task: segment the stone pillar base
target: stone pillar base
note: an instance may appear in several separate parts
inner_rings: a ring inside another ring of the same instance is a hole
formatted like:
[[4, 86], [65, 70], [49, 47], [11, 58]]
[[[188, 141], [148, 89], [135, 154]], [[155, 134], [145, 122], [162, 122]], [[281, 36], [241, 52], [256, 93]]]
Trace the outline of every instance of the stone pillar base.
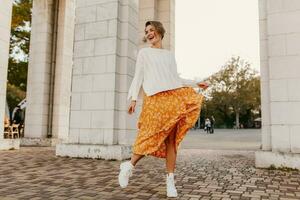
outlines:
[[20, 147], [20, 139], [1, 139], [0, 142], [0, 150], [10, 150], [19, 149]]
[[300, 170], [300, 154], [298, 153], [284, 153], [268, 151], [259, 151], [255, 153], [255, 164], [257, 168], [267, 168], [273, 166], [277, 168], [286, 167]]
[[45, 147], [56, 146], [60, 141], [58, 139], [52, 138], [21, 138], [21, 140], [20, 145], [23, 146], [35, 146], [40, 147], [38, 146]]
[[127, 159], [131, 157], [131, 146], [119, 145], [104, 145], [84, 144], [58, 144], [56, 147], [56, 156], [66, 156], [71, 157], [90, 158], [101, 159], [110, 160], [123, 160]]

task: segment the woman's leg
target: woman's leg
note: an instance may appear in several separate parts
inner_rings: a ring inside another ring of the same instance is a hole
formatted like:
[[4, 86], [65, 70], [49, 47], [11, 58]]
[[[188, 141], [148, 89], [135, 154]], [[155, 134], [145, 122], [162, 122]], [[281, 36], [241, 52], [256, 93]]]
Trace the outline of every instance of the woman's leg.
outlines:
[[174, 128], [171, 133], [168, 137], [165, 142], [166, 144], [166, 154], [167, 152], [166, 159], [166, 164], [167, 172], [170, 173], [174, 173], [176, 161], [176, 155], [177, 157], [175, 146], [176, 128]]
[[176, 128], [174, 128], [171, 133], [168, 137], [165, 142], [166, 142], [167, 149], [166, 150], [167, 153], [166, 158], [166, 163], [167, 173], [168, 173], [166, 178], [167, 192], [167, 197], [176, 197], [178, 196], [175, 184], [174, 175], [176, 160], [176, 146], [175, 142], [176, 132]]
[[140, 159], [144, 157], [144, 155], [134, 154], [131, 156], [131, 163], [134, 167]]
[[132, 175], [132, 170], [133, 172], [134, 167], [139, 160], [143, 157], [144, 157], [143, 155], [133, 154], [130, 161], [127, 161], [120, 164], [120, 172], [118, 178], [119, 183], [122, 188], [123, 188], [127, 187], [129, 180], [129, 179]]

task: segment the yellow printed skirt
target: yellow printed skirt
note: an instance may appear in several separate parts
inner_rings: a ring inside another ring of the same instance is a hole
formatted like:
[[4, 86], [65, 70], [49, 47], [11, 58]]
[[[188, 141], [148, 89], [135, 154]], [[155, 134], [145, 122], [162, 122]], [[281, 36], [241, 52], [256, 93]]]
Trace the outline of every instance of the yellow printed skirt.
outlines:
[[193, 127], [199, 116], [203, 99], [203, 95], [196, 93], [192, 87], [184, 87], [161, 92], [151, 96], [144, 95], [142, 109], [138, 122], [138, 134], [132, 150], [135, 154], [146, 155], [150, 155], [161, 158], [166, 158], [166, 147], [165, 140], [172, 131], [176, 131], [176, 153], [180, 143], [183, 139], [189, 129]]

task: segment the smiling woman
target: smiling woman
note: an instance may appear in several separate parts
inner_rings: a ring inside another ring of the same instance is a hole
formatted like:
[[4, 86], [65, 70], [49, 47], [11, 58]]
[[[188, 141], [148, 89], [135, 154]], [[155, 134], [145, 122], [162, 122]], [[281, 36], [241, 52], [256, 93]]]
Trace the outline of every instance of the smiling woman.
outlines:
[[[147, 21], [145, 25], [146, 26], [145, 31], [145, 35], [143, 39], [143, 42], [147, 42], [147, 38], [148, 39], [153, 42], [154, 36], [156, 36], [156, 31], [161, 37], [162, 40], [164, 38], [165, 30], [161, 22], [157, 21]], [[152, 26], [149, 26], [150, 25]]]
[[180, 78], [177, 72], [177, 67], [174, 53], [162, 47], [162, 40], [166, 31], [160, 21], [149, 21], [145, 23], [145, 31], [144, 40], [148, 42], [151, 47], [142, 48], [139, 52], [137, 57], [135, 73], [128, 94], [128, 98], [131, 102], [128, 108], [128, 113], [131, 114], [135, 111], [137, 97], [141, 90], [144, 91], [142, 111], [138, 121], [138, 134], [135, 142], [133, 146], [133, 154], [130, 161], [125, 162], [120, 165], [119, 183], [122, 188], [126, 188], [134, 167], [141, 158], [148, 155], [166, 159], [167, 173], [167, 197], [177, 197], [177, 191], [175, 186], [174, 177], [175, 164], [178, 146], [183, 139], [187, 132], [195, 123], [199, 117], [203, 96], [196, 93], [193, 87], [200, 87], [205, 89], [209, 86], [205, 83], [200, 83], [191, 80], [189, 81]]

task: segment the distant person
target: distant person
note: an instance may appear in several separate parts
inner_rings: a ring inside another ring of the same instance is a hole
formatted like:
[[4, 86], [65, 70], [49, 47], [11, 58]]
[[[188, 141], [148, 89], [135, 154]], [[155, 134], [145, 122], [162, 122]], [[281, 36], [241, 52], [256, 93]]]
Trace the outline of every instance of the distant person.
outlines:
[[205, 123], [205, 129], [207, 133], [209, 133], [211, 129], [211, 122], [209, 118], [206, 118]]
[[24, 115], [23, 110], [19, 107], [21, 106], [17, 106], [16, 109], [15, 113], [14, 114], [13, 120], [13, 124], [18, 124], [18, 131], [20, 135], [20, 130], [24, 123]]

